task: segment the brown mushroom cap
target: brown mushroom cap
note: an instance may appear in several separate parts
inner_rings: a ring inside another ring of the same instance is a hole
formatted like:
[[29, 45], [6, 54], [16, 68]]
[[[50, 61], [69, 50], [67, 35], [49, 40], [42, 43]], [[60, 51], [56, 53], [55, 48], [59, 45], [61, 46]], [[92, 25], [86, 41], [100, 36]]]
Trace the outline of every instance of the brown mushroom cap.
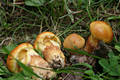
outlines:
[[47, 47], [45, 46], [55, 45], [53, 46], [58, 46], [60, 49], [61, 43], [61, 42], [57, 36], [51, 32], [42, 32], [44, 33], [40, 33], [37, 37], [34, 43], [34, 48], [36, 49], [40, 49], [38, 50], [45, 51], [43, 50]]
[[7, 65], [8, 69], [12, 72], [16, 72], [14, 73], [19, 72], [21, 71], [21, 69], [18, 65], [15, 59], [17, 59], [23, 63], [25, 64], [29, 64], [30, 60], [30, 55], [39, 55], [33, 50], [33, 46], [31, 44], [27, 43], [23, 43], [17, 46], [17, 47], [12, 50], [8, 56], [7, 61]]
[[[30, 65], [31, 65], [34, 72], [38, 75], [44, 79], [49, 79], [56, 76], [56, 73], [52, 71], [52, 69], [48, 63], [42, 58], [40, 56], [34, 55], [35, 56], [31, 56], [31, 58]], [[41, 80], [41, 79], [34, 76], [33, 75], [33, 79], [37, 80]]]
[[110, 26], [110, 25], [103, 21], [95, 21], [91, 23], [90, 26], [90, 30], [93, 37], [99, 40], [101, 40], [107, 43], [111, 42], [113, 38], [113, 34], [112, 29]]
[[79, 35], [75, 33], [71, 34], [65, 38], [65, 39], [63, 43], [64, 48], [76, 49], [75, 48], [75, 47], [78, 48], [82, 48], [83, 47], [85, 43], [85, 39]]
[[65, 57], [63, 53], [57, 46], [51, 45], [52, 46], [47, 46], [43, 52], [43, 54], [45, 58], [45, 59], [52, 67], [57, 68], [64, 67], [65, 65]]

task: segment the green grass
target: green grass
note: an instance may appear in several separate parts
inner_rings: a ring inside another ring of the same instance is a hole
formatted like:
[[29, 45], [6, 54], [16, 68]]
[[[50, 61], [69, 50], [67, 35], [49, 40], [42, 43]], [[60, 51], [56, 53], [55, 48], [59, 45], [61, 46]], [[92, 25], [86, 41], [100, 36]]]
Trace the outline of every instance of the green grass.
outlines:
[[[109, 23], [110, 24], [112, 28], [114, 33], [114, 37], [113, 41], [109, 44], [105, 44], [113, 51], [114, 55], [113, 56], [115, 59], [117, 67], [118, 66], [120, 65], [120, 60], [115, 58], [118, 57], [120, 56], [120, 44], [119, 46], [120, 38], [120, 0], [44, 0], [46, 1], [41, 4], [36, 4], [39, 6], [29, 6], [29, 4], [17, 5], [13, 5], [12, 2], [13, 4], [12, 0], [11, 2], [7, 0], [2, 0], [4, 1], [0, 2], [2, 4], [0, 7], [0, 64], [0, 80], [12, 80], [16, 79], [16, 80], [20, 80], [25, 77], [25, 80], [29, 80], [32, 75], [25, 75], [26, 72], [23, 71], [23, 72], [16, 74], [9, 72], [6, 66], [6, 59], [8, 55], [9, 52], [17, 45], [23, 42], [29, 42], [33, 44], [33, 43], [35, 39], [38, 34], [45, 31], [49, 31], [55, 33], [60, 38], [61, 42], [63, 42], [65, 37], [71, 33], [77, 33], [82, 36], [87, 40], [88, 35], [90, 34], [89, 29], [89, 25], [92, 21], [99, 20], [105, 21]], [[91, 68], [92, 69], [83, 71], [87, 75], [81, 75], [84, 76], [84, 79], [99, 80], [119, 80], [120, 76], [115, 76], [110, 74], [112, 73], [108, 71], [104, 71], [106, 70], [104, 64], [103, 64], [96, 62], [100, 65], [97, 66], [100, 66], [101, 70], [97, 69], [96, 66]], [[62, 69], [55, 70], [58, 74], [58, 75], [55, 79], [59, 78], [61, 73], [73, 73], [70, 71], [75, 71], [72, 66], [68, 66], [69, 69], [66, 68]], [[62, 49], [67, 57], [69, 57], [69, 54], [67, 50], [62, 47]], [[99, 61], [103, 59], [104, 58], [99, 58], [99, 56], [94, 56], [92, 57], [96, 59]], [[111, 59], [108, 54], [107, 57], [107, 61], [111, 60]], [[95, 53], [101, 53], [100, 51], [96, 51]], [[74, 52], [78, 53], [81, 51], [76, 51]], [[79, 71], [76, 65], [75, 68]], [[20, 76], [18, 79], [15, 78], [19, 76]], [[72, 51], [74, 50], [70, 50], [68, 51]], [[113, 70], [114, 68], [117, 69], [114, 66]], [[119, 73], [116, 72], [118, 75]], [[118, 60], [118, 65], [117, 63]], [[81, 65], [80, 63], [79, 66]], [[112, 71], [115, 72], [114, 70]]]

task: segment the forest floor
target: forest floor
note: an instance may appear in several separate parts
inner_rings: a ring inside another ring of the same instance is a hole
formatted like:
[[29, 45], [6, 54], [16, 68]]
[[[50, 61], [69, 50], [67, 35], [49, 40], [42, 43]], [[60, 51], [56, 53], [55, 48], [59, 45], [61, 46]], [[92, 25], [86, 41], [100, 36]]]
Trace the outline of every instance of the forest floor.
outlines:
[[[57, 35], [60, 39], [62, 44], [65, 38], [65, 37], [72, 33], [76, 33], [80, 35], [85, 38], [86, 42], [88, 37], [91, 34], [89, 28], [91, 22], [96, 21], [104, 21], [108, 23], [112, 28], [114, 37], [113, 38], [112, 42], [109, 43], [104, 45], [101, 45], [100, 49], [93, 52], [99, 54], [95, 56], [103, 57], [99, 59], [95, 57], [96, 61], [96, 62], [94, 66], [92, 66], [91, 64], [92, 69], [88, 70], [88, 69], [84, 72], [85, 74], [82, 79], [89, 80], [120, 80], [120, 28], [120, 0], [85, 0], [87, 1], [81, 0], [36, 0], [36, 2], [33, 1], [35, 0], [12, 0], [14, 1], [8, 0], [4, 0], [2, 1], [0, 0], [0, 64], [0, 80], [21, 80], [24, 76], [24, 80], [30, 80], [30, 76], [26, 75], [16, 74], [9, 72], [6, 65], [6, 60], [9, 52], [14, 48], [15, 48], [15, 45], [18, 45], [24, 42], [28, 42], [32, 44], [34, 43], [34, 41], [39, 33], [46, 32], [52, 32]], [[60, 79], [63, 80], [70, 80], [70, 79], [63, 77], [62, 71], [62, 69], [60, 74], [59, 72], [57, 78], [52, 79], [54, 80]], [[69, 60], [70, 54], [63, 48], [63, 44], [62, 46], [62, 50], [66, 56], [66, 60]], [[90, 65], [84, 64], [80, 64], [88, 67]], [[63, 73], [66, 73], [67, 71], [64, 70]], [[80, 80], [80, 78], [78, 79], [73, 79], [76, 80]], [[104, 62], [101, 65], [100, 62]], [[111, 66], [112, 63], [115, 66]], [[105, 69], [108, 68], [107, 70]], [[15, 78], [18, 77], [17, 79]], [[68, 72], [70, 74], [68, 70]]]

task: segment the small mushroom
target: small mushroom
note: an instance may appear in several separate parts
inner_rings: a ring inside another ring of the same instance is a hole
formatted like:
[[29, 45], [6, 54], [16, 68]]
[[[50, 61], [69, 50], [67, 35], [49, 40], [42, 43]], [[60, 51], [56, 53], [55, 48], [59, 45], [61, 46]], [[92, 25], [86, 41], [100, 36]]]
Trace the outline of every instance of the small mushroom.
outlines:
[[[75, 33], [68, 35], [65, 39], [63, 44], [64, 48], [68, 48], [73, 49], [75, 50], [76, 48], [81, 49], [83, 48], [85, 43], [85, 39], [81, 36]], [[70, 58], [70, 62], [73, 64], [80, 63], [88, 63], [89, 64], [93, 63], [93, 59], [91, 57], [84, 55], [77, 55], [74, 53], [69, 53], [71, 54]], [[73, 80], [73, 78], [76, 80], [82, 80], [82, 76], [78, 75], [72, 75], [75, 74], [79, 74], [77, 73], [81, 74], [85, 74], [81, 72], [73, 72], [73, 74], [66, 74], [71, 76], [69, 76], [64, 80], [67, 80], [69, 77], [69, 80]], [[82, 68], [83, 70], [83, 67], [79, 66], [81, 70]]]
[[[81, 36], [75, 33], [71, 33], [73, 34], [68, 35], [65, 39], [63, 43], [64, 48], [76, 49], [77, 47], [79, 49], [84, 47], [85, 41], [85, 39]], [[72, 52], [71, 54], [73, 54]]]
[[[22, 71], [22, 68], [18, 65], [16, 60], [14, 59], [17, 59], [23, 63], [24, 64], [29, 66], [30, 65], [31, 65], [34, 72], [45, 79], [51, 78], [51, 77], [55, 76], [55, 72], [54, 72], [50, 70], [43, 70], [39, 68], [35, 68], [37, 67], [35, 66], [43, 68], [52, 69], [48, 63], [37, 54], [34, 50], [33, 46], [31, 44], [27, 43], [23, 43], [17, 46], [17, 47], [12, 50], [8, 56], [7, 61], [7, 66], [10, 71], [16, 73]], [[40, 78], [35, 78], [36, 80], [40, 80]]]
[[83, 49], [89, 53], [93, 52], [98, 46], [99, 41], [103, 41], [103, 42], [107, 43], [111, 42], [113, 38], [113, 34], [112, 29], [110, 25], [103, 21], [95, 21], [91, 23], [90, 26], [91, 35], [89, 36], [87, 41], [86, 44], [85, 48]]
[[57, 46], [51, 45], [52, 46], [47, 46], [44, 51], [43, 54], [45, 58], [45, 59], [52, 67], [56, 68], [60, 68], [65, 66], [65, 57], [63, 53]]
[[61, 42], [57, 36], [51, 32], [42, 32], [44, 33], [40, 33], [37, 37], [34, 43], [34, 48], [38, 50], [41, 50], [43, 52], [46, 47], [46, 46], [55, 45], [53, 46], [58, 46], [60, 49], [61, 43]]
[[[64, 48], [68, 48], [76, 50], [75, 49], [77, 48], [79, 49], [83, 48], [85, 43], [85, 39], [81, 36], [75, 33], [71, 33], [73, 34], [68, 35], [65, 39], [63, 43]], [[70, 53], [71, 54], [70, 61], [70, 62], [74, 64], [79, 63], [83, 63], [87, 61], [87, 56], [83, 55], [79, 55], [81, 54], [77, 55], [74, 53]]]

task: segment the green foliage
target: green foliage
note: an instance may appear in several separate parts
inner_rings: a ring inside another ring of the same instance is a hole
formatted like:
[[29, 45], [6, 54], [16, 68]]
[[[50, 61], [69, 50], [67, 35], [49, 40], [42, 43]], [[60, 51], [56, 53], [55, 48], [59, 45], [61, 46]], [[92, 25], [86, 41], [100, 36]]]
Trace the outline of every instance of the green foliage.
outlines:
[[120, 16], [113, 16], [106, 18], [109, 20], [113, 20], [120, 19]]
[[[68, 51], [80, 54], [94, 57], [95, 58], [99, 59], [99, 63], [102, 67], [103, 68], [103, 72], [101, 74], [99, 73], [96, 74], [93, 69], [91, 65], [85, 63], [79, 64], [85, 66], [89, 68], [90, 69], [83, 72], [88, 75], [87, 79], [88, 78], [92, 80], [102, 80], [106, 79], [111, 80], [117, 80], [117, 79], [111, 76], [118, 76], [120, 77], [120, 65], [119, 60], [120, 62], [120, 56], [116, 56], [114, 52], [109, 52], [108, 55], [109, 59], [103, 58], [102, 58], [95, 56], [91, 55], [86, 52], [78, 50], [67, 49]], [[108, 75], [106, 75], [106, 76], [103, 74], [107, 73]], [[107, 76], [110, 75], [111, 77], [109, 77]]]
[[120, 52], [120, 43], [116, 43], [115, 45], [115, 49], [118, 49], [116, 50]]
[[25, 0], [25, 4], [29, 6], [40, 6], [45, 5], [43, 4], [47, 1], [45, 0]]
[[25, 0], [25, 5], [30, 6], [31, 6], [37, 7], [44, 6], [45, 3], [48, 3], [46, 4], [51, 3], [55, 0]]
[[18, 45], [14, 44], [9, 44], [11, 45], [5, 46], [1, 49], [0, 48], [0, 53], [8, 54]]
[[94, 80], [105, 80], [101, 78], [100, 74], [95, 74], [93, 70], [85, 70], [87, 71], [83, 72], [89, 76], [89, 79]]
[[5, 80], [26, 80], [23, 78], [25, 78], [21, 73], [17, 73], [12, 76], [8, 78], [4, 79]]
[[35, 49], [35, 50], [38, 54], [39, 55], [43, 58], [44, 58], [44, 57], [43, 53], [39, 50]]
[[7, 27], [6, 24], [7, 24], [6, 21], [6, 14], [4, 9], [0, 7], [0, 23], [2, 27]]
[[89, 69], [84, 71], [84, 73], [88, 75], [86, 78], [93, 80], [105, 80], [101, 78], [101, 74], [95, 74], [95, 73], [92, 66], [86, 63], [81, 63], [81, 65], [82, 65], [89, 68]]
[[73, 23], [74, 21], [74, 15], [73, 17], [72, 12], [68, 7], [67, 0], [64, 0], [65, 6], [66, 9], [69, 15], [68, 15], [70, 18]]
[[6, 75], [10, 74], [10, 73], [7, 68], [3, 63], [5, 62], [1, 61], [0, 62], [0, 77], [2, 75]]
[[[24, 78], [26, 77], [20, 73], [12, 73], [8, 71], [7, 67], [3, 64], [5, 62], [1, 61], [0, 62], [0, 76], [4, 76], [3, 75], [7, 77], [5, 78], [0, 77], [0, 80], [28, 80]], [[29, 80], [30, 80], [30, 79], [29, 78]]]
[[58, 37], [59, 36], [63, 36], [61, 35], [65, 34], [75, 27], [77, 26], [77, 23], [78, 25], [81, 21], [82, 23], [82, 20], [86, 17], [82, 17], [84, 18], [79, 19], [76, 23], [71, 26], [68, 26], [64, 31], [64, 32], [59, 33]]
[[77, 54], [80, 54], [93, 57], [93, 58], [102, 59], [101, 57], [93, 55], [94, 54], [89, 54], [88, 52], [81, 50], [78, 49], [76, 50], [66, 48], [64, 48], [70, 52], [73, 52]]
[[119, 62], [120, 58], [119, 56], [115, 56], [113, 52], [109, 52], [108, 57], [109, 55], [109, 59], [103, 59], [99, 60], [99, 63], [103, 68], [105, 72], [112, 76], [120, 76], [120, 66]]

